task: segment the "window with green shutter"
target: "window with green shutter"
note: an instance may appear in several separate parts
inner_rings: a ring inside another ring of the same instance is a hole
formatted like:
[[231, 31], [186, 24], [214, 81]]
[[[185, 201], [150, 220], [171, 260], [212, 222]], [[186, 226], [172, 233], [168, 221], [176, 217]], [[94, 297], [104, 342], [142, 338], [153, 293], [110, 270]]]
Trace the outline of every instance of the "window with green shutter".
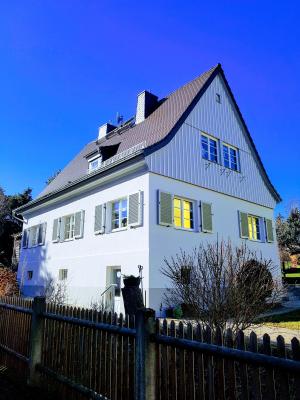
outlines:
[[201, 215], [202, 231], [204, 232], [211, 233], [213, 230], [212, 211], [212, 205], [211, 203], [201, 202]]
[[142, 219], [143, 199], [143, 192], [139, 191], [139, 192], [131, 194], [128, 197], [128, 226], [133, 227], [137, 227], [141, 225], [142, 223]]
[[170, 193], [158, 191], [158, 222], [160, 225], [169, 226], [167, 227], [173, 226], [173, 195]]
[[60, 220], [61, 219], [57, 218], [55, 219], [54, 219], [53, 223], [52, 238], [52, 242], [56, 243], [57, 242], [59, 241], [60, 225]]
[[22, 248], [27, 248], [28, 246], [28, 229], [24, 229], [23, 233], [22, 242]]
[[105, 219], [106, 215], [105, 210], [106, 212], [106, 205], [104, 204], [100, 204], [102, 205], [97, 205], [95, 208], [95, 212], [94, 229], [94, 233], [97, 234], [103, 234], [105, 231]]
[[249, 238], [249, 231], [248, 218], [248, 214], [240, 211], [239, 214], [240, 232], [240, 234], [241, 238]]
[[81, 238], [83, 237], [84, 219], [84, 211], [82, 210], [80, 211], [75, 213], [74, 216], [74, 238], [77, 239]]
[[266, 236], [267, 242], [274, 242], [274, 236], [273, 227], [273, 223], [271, 219], [265, 219], [266, 232]]

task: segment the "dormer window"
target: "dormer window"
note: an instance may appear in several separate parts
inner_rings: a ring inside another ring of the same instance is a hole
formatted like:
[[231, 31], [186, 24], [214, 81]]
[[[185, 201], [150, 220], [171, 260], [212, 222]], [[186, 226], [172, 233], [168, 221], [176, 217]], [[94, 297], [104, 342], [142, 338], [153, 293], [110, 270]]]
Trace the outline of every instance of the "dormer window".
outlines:
[[99, 168], [101, 164], [101, 156], [97, 156], [99, 157], [93, 159], [89, 161], [89, 172], [91, 172]]

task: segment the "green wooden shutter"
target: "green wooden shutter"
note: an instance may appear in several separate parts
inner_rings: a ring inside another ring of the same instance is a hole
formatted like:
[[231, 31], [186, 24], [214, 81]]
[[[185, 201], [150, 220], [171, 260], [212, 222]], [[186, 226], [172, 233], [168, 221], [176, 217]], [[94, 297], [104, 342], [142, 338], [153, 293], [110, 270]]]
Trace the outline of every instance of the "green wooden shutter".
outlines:
[[23, 232], [22, 243], [22, 248], [27, 248], [28, 246], [28, 230], [26, 229], [25, 228]]
[[56, 243], [57, 242], [59, 241], [60, 225], [60, 219], [58, 218], [56, 219], [54, 219], [53, 224], [52, 238], [52, 242]]
[[249, 238], [249, 234], [248, 219], [248, 214], [243, 212], [239, 212], [240, 231], [240, 233], [241, 238]]
[[274, 236], [273, 227], [273, 223], [271, 219], [265, 219], [266, 232], [266, 236], [267, 242], [274, 242]]
[[45, 243], [46, 227], [47, 224], [45, 223], [43, 223], [39, 225], [38, 230], [38, 245], [43, 245]]
[[97, 205], [95, 208], [95, 212], [94, 229], [94, 233], [97, 234], [103, 234], [105, 231], [105, 211], [106, 207], [105, 204], [100, 204], [102, 205]]
[[212, 221], [212, 205], [211, 203], [201, 202], [201, 211], [202, 231], [205, 232], [212, 232], [213, 228]]
[[142, 205], [143, 207], [142, 200], [142, 192], [139, 192], [131, 194], [128, 197], [128, 226], [132, 227], [136, 227], [141, 225], [142, 223]]
[[75, 213], [75, 225], [74, 234], [74, 238], [78, 239], [83, 237], [84, 216], [84, 211], [82, 210], [80, 211]]
[[160, 225], [168, 226], [172, 226], [173, 224], [173, 195], [169, 193], [159, 191], [158, 194], [158, 211], [159, 221], [158, 221]]

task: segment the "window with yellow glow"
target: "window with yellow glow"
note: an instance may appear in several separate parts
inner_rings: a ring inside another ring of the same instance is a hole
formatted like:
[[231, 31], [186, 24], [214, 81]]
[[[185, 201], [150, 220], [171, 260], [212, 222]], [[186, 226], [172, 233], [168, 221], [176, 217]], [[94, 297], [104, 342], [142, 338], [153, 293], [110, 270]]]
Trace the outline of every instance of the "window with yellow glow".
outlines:
[[260, 228], [259, 218], [257, 217], [248, 215], [248, 225], [249, 235], [249, 239], [254, 240], [259, 240], [261, 239]]
[[193, 203], [190, 201], [178, 198], [175, 197], [173, 201], [174, 219], [174, 223], [175, 227], [187, 229], [194, 229], [193, 212]]

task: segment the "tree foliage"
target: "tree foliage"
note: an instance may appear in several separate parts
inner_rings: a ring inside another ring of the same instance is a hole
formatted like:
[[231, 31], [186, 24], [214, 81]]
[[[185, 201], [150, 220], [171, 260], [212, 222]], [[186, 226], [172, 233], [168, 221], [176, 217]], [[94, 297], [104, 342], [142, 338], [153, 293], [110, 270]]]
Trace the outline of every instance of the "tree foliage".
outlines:
[[287, 253], [291, 254], [292, 253], [300, 252], [300, 208], [292, 208], [289, 215], [286, 219], [281, 215], [279, 215], [276, 220], [276, 231], [278, 243], [280, 248], [281, 254]]
[[18, 233], [22, 231], [22, 223], [18, 221], [12, 217], [12, 211], [17, 208], [27, 203], [33, 199], [31, 195], [32, 189], [28, 188], [23, 191], [22, 193], [18, 193], [14, 195], [5, 195], [4, 191], [0, 186], [0, 263], [6, 266], [11, 266], [11, 260], [13, 249], [13, 239], [12, 234]]
[[171, 284], [166, 293], [165, 298], [167, 305], [171, 307], [180, 305], [184, 309], [188, 308], [191, 312], [190, 316], [203, 324], [215, 329], [219, 327], [223, 330], [229, 327], [235, 332], [239, 329], [244, 329], [250, 326], [260, 314], [269, 310], [280, 300], [284, 290], [280, 280], [276, 281], [272, 276], [273, 266], [271, 260], [266, 260], [258, 256], [244, 245], [237, 247], [232, 247], [231, 243], [222, 241], [211, 244], [202, 244], [190, 254], [182, 251], [170, 260], [166, 260], [161, 272], [169, 279]]

